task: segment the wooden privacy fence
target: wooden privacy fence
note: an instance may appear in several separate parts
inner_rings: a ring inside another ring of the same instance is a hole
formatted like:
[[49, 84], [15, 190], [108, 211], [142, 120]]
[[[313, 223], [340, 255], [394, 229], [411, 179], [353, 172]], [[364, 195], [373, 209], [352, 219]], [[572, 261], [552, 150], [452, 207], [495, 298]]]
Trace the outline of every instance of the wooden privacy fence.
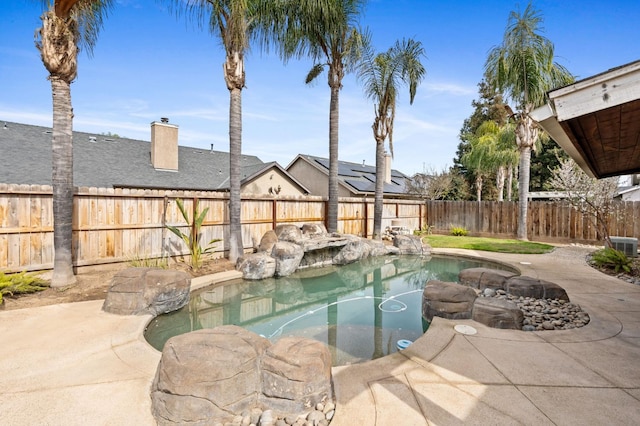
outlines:
[[[180, 239], [166, 229], [166, 225], [179, 226], [187, 234], [189, 230], [175, 202], [177, 198], [183, 199], [187, 212], [192, 212], [194, 201], [198, 200], [198, 210], [209, 209], [201, 229], [203, 243], [219, 238], [216, 248], [219, 257], [223, 255], [228, 234], [228, 195], [223, 193], [209, 192], [90, 188], [79, 188], [74, 195], [73, 240], [74, 266], [85, 266], [139, 259], [186, 255], [188, 251]], [[53, 224], [52, 191], [50, 186], [0, 184], [0, 271], [8, 272], [49, 269], [53, 267]], [[280, 224], [325, 223], [327, 199], [315, 196], [274, 198], [256, 197], [243, 197], [241, 207], [243, 244], [246, 250], [256, 247], [264, 233]], [[373, 199], [342, 198], [339, 205], [338, 232], [370, 237], [373, 229]], [[420, 229], [425, 222], [425, 210], [423, 201], [407, 200], [385, 200], [383, 214], [383, 230], [394, 220], [400, 220], [403, 225], [411, 229]]]
[[[481, 201], [427, 201], [426, 206], [427, 224], [431, 226], [434, 233], [448, 233], [451, 226], [460, 226], [466, 228], [472, 236], [495, 236], [513, 238], [517, 236], [518, 216], [518, 202]], [[529, 240], [564, 243], [573, 242], [594, 243], [602, 240], [591, 218], [582, 214], [567, 202], [553, 202], [531, 201], [528, 205], [527, 231]], [[640, 238], [640, 202], [621, 202], [615, 202], [608, 226], [610, 235]]]

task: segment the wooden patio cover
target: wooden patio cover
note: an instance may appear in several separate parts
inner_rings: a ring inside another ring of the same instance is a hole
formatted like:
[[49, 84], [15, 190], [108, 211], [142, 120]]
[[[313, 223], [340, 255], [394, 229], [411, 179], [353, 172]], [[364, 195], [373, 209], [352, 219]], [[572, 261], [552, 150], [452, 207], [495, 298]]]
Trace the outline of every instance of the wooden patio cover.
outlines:
[[532, 111], [530, 115], [580, 166], [591, 177], [602, 178], [640, 172], [640, 60], [580, 81], [568, 86], [549, 92], [550, 103]]

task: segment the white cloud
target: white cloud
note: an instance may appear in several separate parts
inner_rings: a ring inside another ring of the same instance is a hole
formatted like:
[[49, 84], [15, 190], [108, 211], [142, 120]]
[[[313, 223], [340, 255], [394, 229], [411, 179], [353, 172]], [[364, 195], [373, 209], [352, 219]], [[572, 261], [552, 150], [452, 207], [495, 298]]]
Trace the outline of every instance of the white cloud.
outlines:
[[477, 92], [477, 88], [465, 86], [453, 83], [439, 82], [426, 82], [419, 87], [426, 89], [429, 94], [441, 94], [459, 96], [464, 96], [475, 95]]

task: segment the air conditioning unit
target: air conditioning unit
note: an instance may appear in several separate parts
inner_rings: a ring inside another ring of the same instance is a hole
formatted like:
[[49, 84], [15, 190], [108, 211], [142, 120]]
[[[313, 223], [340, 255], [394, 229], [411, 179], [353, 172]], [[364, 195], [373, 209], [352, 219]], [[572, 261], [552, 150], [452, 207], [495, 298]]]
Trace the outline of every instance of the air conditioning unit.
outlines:
[[638, 253], [638, 238], [624, 237], [613, 236], [610, 237], [612, 248], [620, 251], [624, 253], [630, 257], [636, 257]]

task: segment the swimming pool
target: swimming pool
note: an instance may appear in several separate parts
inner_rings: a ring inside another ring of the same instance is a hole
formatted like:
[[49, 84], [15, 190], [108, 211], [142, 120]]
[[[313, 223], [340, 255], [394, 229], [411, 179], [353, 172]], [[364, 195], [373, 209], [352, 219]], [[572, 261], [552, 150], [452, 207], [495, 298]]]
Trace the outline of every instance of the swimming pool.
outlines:
[[496, 269], [508, 269], [504, 266], [486, 261], [448, 256], [383, 256], [363, 260], [349, 265], [302, 270], [290, 276], [257, 281], [237, 280], [193, 292], [189, 304], [175, 312], [159, 316], [150, 322], [144, 334], [148, 342], [159, 351], [170, 337], [199, 329], [231, 324], [237, 325], [273, 340], [283, 336], [297, 336], [311, 338], [327, 344], [332, 354], [334, 366], [360, 362], [381, 357], [397, 351], [398, 342], [404, 340], [414, 341], [426, 331], [428, 324], [423, 322], [421, 312], [422, 290], [427, 281], [434, 279], [445, 281], [457, 281], [459, 270], [475, 267], [490, 267]]

